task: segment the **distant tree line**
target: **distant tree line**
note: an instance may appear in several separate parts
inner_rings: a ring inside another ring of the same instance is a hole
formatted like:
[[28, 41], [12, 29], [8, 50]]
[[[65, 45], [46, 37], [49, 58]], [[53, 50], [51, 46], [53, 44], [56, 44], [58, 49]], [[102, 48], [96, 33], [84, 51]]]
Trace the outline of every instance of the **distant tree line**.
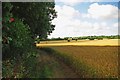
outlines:
[[101, 35], [103, 36], [88, 36], [78, 37], [79, 40], [89, 39], [90, 40], [99, 39], [97, 40], [108, 39], [120, 39], [120, 35], [115, 35], [107, 36]]
[[46, 39], [42, 39], [39, 41], [50, 41], [63, 40], [67, 40], [71, 38], [73, 39], [71, 40], [77, 40], [75, 41], [80, 40], [86, 40], [84, 39], [92, 40], [99, 39], [97, 40], [110, 39], [120, 39], [120, 35], [116, 35], [106, 36], [102, 35], [100, 36], [90, 36], [76, 37], [69, 37], [59, 38], [61, 37], [56, 38]]

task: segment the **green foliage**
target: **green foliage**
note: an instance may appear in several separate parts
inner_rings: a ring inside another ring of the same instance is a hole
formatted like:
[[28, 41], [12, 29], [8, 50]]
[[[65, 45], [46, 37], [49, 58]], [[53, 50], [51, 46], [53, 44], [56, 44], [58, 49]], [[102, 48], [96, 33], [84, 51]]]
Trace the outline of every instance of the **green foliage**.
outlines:
[[[16, 18], [17, 17], [13, 18], [16, 20], [13, 22], [8, 21], [10, 20], [6, 20], [11, 18], [12, 15], [11, 14], [10, 12], [7, 16], [3, 17], [3, 22], [4, 20], [2, 33], [3, 39], [3, 55], [4, 57], [9, 56], [7, 55], [12, 53], [14, 56], [14, 53], [18, 53], [22, 54], [23, 52], [27, 51], [27, 50], [30, 46], [31, 45], [33, 40], [31, 39], [30, 34], [30, 33], [28, 25], [24, 25], [22, 21]], [[10, 15], [11, 15], [10, 17], [9, 15]]]
[[90, 40], [94, 40], [95, 38], [92, 36], [91, 35], [88, 39]]
[[69, 37], [64, 37], [64, 40], [68, 40]]
[[53, 71], [50, 67], [50, 65], [49, 67], [46, 63], [46, 65], [42, 65], [41, 71], [39, 72], [41, 72], [40, 75], [41, 78], [47, 78], [52, 76], [53, 75]]
[[96, 38], [99, 40], [103, 40], [103, 38], [101, 37]]
[[2, 70], [3, 71], [2, 76], [5, 78], [10, 78], [19, 77], [19, 78], [24, 76], [24, 74], [23, 74], [25, 71], [25, 67], [24, 67], [22, 62], [18, 62], [17, 59], [12, 59], [4, 61], [2, 67], [3, 65]]
[[[116, 35], [106, 36], [101, 35], [103, 36], [88, 36], [76, 37], [78, 40], [83, 40], [87, 39], [92, 40], [96, 39], [100, 40], [107, 39], [120, 39], [120, 35]], [[64, 40], [67, 40], [68, 38], [69, 37], [65, 37]], [[75, 40], [74, 37], [73, 40]]]
[[35, 41], [35, 43], [40, 43], [41, 39], [40, 38], [36, 38]]
[[64, 39], [59, 37], [57, 38], [53, 38], [50, 40], [64, 40]]
[[33, 2], [25, 2], [17, 3], [19, 2], [15, 2], [10, 4], [14, 5], [13, 6], [13, 8], [11, 12], [16, 16], [19, 17], [19, 18], [24, 20], [24, 23], [27, 23], [30, 27], [31, 32], [32, 32], [34, 37], [36, 37], [38, 34], [40, 37], [41, 38], [47, 38], [47, 34], [48, 35], [54, 30], [55, 26], [56, 25], [53, 25], [51, 21], [55, 18], [57, 17], [54, 7], [55, 3], [54, 5], [54, 2], [37, 2], [39, 3]]
[[2, 74], [3, 78], [30, 78], [35, 77], [33, 78], [37, 77], [38, 74], [40, 77], [39, 72], [36, 68], [37, 64], [38, 64], [37, 57], [37, 52], [33, 50], [32, 50], [27, 53], [23, 55], [16, 58], [17, 57], [6, 60], [4, 60], [3, 63], [2, 71], [3, 73]]
[[[29, 26], [23, 23], [23, 21], [16, 17], [11, 14], [13, 13], [10, 13], [11, 9], [12, 9], [12, 5], [9, 3], [3, 3], [3, 14], [2, 19], [3, 17], [2, 22], [3, 22], [2, 25], [3, 25], [2, 28], [2, 57], [3, 61], [2, 66], [3, 64], [2, 71], [2, 76], [5, 78], [13, 78], [18, 77], [16, 78], [21, 78], [25, 76], [27, 71], [26, 67], [23, 65], [26, 65], [31, 64], [31, 63], [24, 63], [28, 60], [33, 60], [33, 58], [31, 58], [35, 56], [33, 56], [27, 57], [28, 53], [30, 56], [30, 53], [35, 53], [33, 52], [27, 52], [31, 50], [29, 49], [32, 49], [32, 45], [33, 39], [31, 38], [31, 34], [29, 28]], [[35, 60], [30, 62], [32, 62], [33, 65], [30, 66], [30, 65], [27, 67], [30, 68], [28, 67], [33, 67], [34, 63], [34, 61], [37, 61]], [[32, 70], [28, 69], [30, 72]], [[26, 53], [26, 57], [25, 55]]]
[[[23, 2], [19, 3], [15, 2], [3, 2], [2, 7], [2, 46], [2, 60], [3, 58], [2, 66], [3, 64], [2, 70], [2, 74], [3, 78], [24, 78], [24, 77], [28, 78], [33, 77], [33, 78], [38, 77], [40, 77], [40, 70], [37, 70], [38, 63], [37, 56], [38, 55], [34, 46], [33, 47], [34, 39], [31, 37], [36, 37], [38, 34], [40, 37], [39, 42], [40, 40], [40, 39], [44, 38], [53, 31], [55, 26], [54, 25], [53, 26], [51, 22], [56, 16], [57, 18], [56, 13], [54, 7], [54, 2], [48, 3], [31, 3]], [[48, 75], [50, 74], [49, 72], [45, 72], [47, 76]], [[48, 68], [45, 67], [45, 71], [49, 71], [48, 70]]]

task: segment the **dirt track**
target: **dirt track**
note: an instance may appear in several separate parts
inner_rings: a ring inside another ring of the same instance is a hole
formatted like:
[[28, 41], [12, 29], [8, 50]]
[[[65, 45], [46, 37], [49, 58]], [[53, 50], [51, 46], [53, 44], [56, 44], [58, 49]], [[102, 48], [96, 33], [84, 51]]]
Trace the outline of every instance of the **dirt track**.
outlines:
[[118, 44], [118, 40], [119, 42], [120, 40], [116, 39], [106, 39], [102, 40], [80, 40], [76, 41], [68, 42], [64, 40], [58, 41], [44, 41], [39, 44], [36, 44], [37, 47], [41, 46], [39, 47], [44, 46], [62, 46], [71, 45], [84, 46], [120, 46], [120, 44]]

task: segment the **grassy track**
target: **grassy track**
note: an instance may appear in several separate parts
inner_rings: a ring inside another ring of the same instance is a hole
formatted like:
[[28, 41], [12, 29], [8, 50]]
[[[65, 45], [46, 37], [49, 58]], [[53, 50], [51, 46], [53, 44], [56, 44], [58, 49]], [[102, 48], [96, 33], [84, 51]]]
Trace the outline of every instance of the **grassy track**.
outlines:
[[69, 67], [71, 66], [66, 65], [64, 62], [60, 61], [48, 52], [42, 51], [40, 49], [40, 56], [38, 57], [39, 65], [38, 63], [38, 68], [36, 68], [41, 70], [40, 73], [41, 76], [39, 77], [44, 78], [79, 78], [80, 77], [77, 73], [76, 74], [74, 70], [71, 70], [73, 69]]

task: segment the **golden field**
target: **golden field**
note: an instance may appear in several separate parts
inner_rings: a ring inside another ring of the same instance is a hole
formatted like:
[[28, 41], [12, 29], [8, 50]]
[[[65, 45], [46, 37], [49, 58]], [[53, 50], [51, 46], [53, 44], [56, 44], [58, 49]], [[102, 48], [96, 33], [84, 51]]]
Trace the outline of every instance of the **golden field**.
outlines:
[[[83, 64], [91, 68], [92, 70], [87, 69], [88, 73], [87, 71], [87, 75], [83, 75], [86, 77], [91, 77], [89, 76], [94, 75], [98, 77], [118, 77], [118, 47], [106, 46], [102, 47], [104, 46], [100, 47], [102, 46], [97, 47], [99, 46], [61, 46], [55, 47], [56, 46], [52, 47], [49, 47], [55, 50], [56, 51], [61, 52], [58, 54], [64, 56], [62, 57], [66, 56], [70, 58], [68, 59], [72, 59], [69, 61], [73, 62], [70, 64], [72, 65], [77, 68], [75, 69], [79, 71], [80, 74], [81, 70], [80, 72], [79, 69], [82, 65], [81, 64]], [[85, 68], [84, 66], [83, 68]], [[79, 63], [80, 62], [80, 65]]]
[[105, 39], [103, 40], [82, 40], [74, 41], [74, 40], [70, 42], [67, 42], [67, 40], [51, 41], [41, 41], [41, 43], [40, 44], [36, 44], [36, 46], [40, 47], [38, 46], [42, 47], [40, 46], [62, 46], [71, 45], [84, 46], [119, 46], [120, 44], [119, 45], [120, 39]]

